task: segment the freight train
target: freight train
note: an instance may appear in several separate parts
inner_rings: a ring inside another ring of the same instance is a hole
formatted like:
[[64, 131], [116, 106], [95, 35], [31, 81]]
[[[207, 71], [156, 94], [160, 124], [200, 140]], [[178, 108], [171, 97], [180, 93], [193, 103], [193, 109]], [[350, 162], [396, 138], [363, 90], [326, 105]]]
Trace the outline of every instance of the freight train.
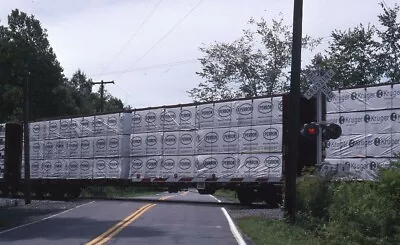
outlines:
[[[202, 194], [211, 194], [220, 188], [228, 188], [237, 191], [239, 199], [243, 204], [261, 200], [275, 206], [281, 199], [281, 190], [287, 153], [285, 145], [290, 117], [288, 110], [289, 94], [283, 94], [270, 97], [217, 101], [210, 103], [195, 103], [137, 109], [109, 114], [99, 114], [68, 118], [61, 118], [29, 122], [29, 142], [30, 190], [38, 197], [50, 196], [54, 198], [73, 198], [78, 196], [83, 189], [89, 185], [147, 186], [152, 185], [168, 187], [170, 192], [175, 192], [182, 188], [195, 187]], [[4, 169], [0, 190], [4, 195], [25, 189], [24, 162], [23, 131], [21, 125], [9, 123], [1, 127], [4, 157], [2, 165]], [[305, 166], [315, 163], [315, 143], [299, 136], [301, 142], [299, 147], [300, 155], [298, 173]], [[315, 101], [302, 98], [300, 124], [315, 121]]]
[[[22, 125], [14, 123], [7, 123], [0, 126], [0, 190], [3, 195], [24, 191], [25, 186], [24, 156], [29, 155], [29, 187], [32, 193], [38, 197], [48, 197], [60, 199], [78, 197], [83, 189], [90, 185], [143, 186], [160, 186], [167, 187], [171, 193], [187, 187], [197, 188], [200, 194], [212, 194], [218, 189], [224, 188], [236, 191], [239, 201], [246, 204], [262, 200], [273, 207], [282, 201], [282, 187], [285, 176], [285, 164], [288, 164], [288, 129], [291, 118], [289, 111], [290, 94], [281, 94], [272, 96], [144, 108], [107, 114], [88, 115], [65, 118], [53, 118], [29, 123], [29, 149], [24, 149]], [[375, 169], [359, 167], [376, 162], [370, 166], [385, 165], [393, 152], [374, 152], [370, 154], [366, 147], [364, 153], [357, 142], [367, 138], [393, 136], [392, 124], [398, 122], [392, 120], [387, 132], [381, 132], [382, 127], [376, 127], [367, 132], [365, 130], [375, 119], [377, 113], [391, 113], [400, 108], [400, 102], [396, 96], [400, 88], [398, 84], [376, 86], [335, 91], [335, 99], [323, 103], [323, 120], [340, 124], [343, 130], [343, 137], [326, 142], [326, 168], [333, 168], [337, 166], [349, 166], [348, 171], [358, 173], [361, 178], [369, 178]], [[297, 172], [299, 176], [304, 166], [316, 166], [316, 141], [302, 136], [299, 131], [299, 155]], [[299, 129], [305, 124], [316, 121], [316, 100], [301, 98]], [[361, 122], [346, 118], [357, 113], [363, 116]], [[357, 121], [359, 125], [352, 125]], [[397, 147], [390, 145], [390, 149]]]

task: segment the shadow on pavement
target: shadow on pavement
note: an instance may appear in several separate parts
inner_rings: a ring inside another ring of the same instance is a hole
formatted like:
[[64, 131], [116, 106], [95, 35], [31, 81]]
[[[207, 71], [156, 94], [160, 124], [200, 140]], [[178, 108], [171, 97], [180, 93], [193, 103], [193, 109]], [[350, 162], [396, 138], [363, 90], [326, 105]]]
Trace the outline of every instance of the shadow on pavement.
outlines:
[[[37, 224], [34, 224], [14, 230], [1, 234], [0, 235], [0, 242], [26, 240], [32, 240], [42, 238], [48, 240], [56, 240], [70, 238], [94, 239], [95, 238], [122, 220], [108, 220], [108, 221], [86, 218], [56, 217], [53, 218], [43, 221]], [[134, 238], [135, 237], [146, 237], [163, 236], [165, 232], [159, 229], [150, 227], [138, 226], [134, 225], [135, 221], [124, 228], [122, 232], [117, 235], [119, 238], [124, 237]]]

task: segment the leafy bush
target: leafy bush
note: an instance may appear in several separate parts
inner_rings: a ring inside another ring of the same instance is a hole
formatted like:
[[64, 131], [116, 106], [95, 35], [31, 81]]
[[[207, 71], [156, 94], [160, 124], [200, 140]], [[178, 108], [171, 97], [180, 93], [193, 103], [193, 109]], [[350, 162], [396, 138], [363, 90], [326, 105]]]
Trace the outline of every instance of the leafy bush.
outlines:
[[332, 191], [330, 185], [329, 179], [321, 176], [306, 175], [298, 179], [297, 188], [297, 203], [298, 213], [297, 217], [298, 223], [306, 228], [316, 231], [321, 231], [328, 220], [328, 208], [331, 202], [332, 196]]
[[392, 244], [400, 244], [400, 169], [395, 162], [392, 169], [380, 169], [377, 182], [345, 182], [340, 184], [334, 188], [332, 203], [329, 208], [329, 216], [330, 220], [327, 228], [327, 232], [330, 244], [377, 244], [381, 245]]
[[298, 207], [298, 215], [297, 222], [305, 228], [313, 231], [326, 239], [327, 243], [332, 245], [347, 244], [374, 244], [379, 245], [400, 244], [400, 167], [399, 163], [393, 163], [392, 169], [379, 169], [378, 179], [375, 183], [366, 181], [358, 182], [337, 182], [329, 181], [329, 178], [307, 174], [299, 179], [297, 187]]

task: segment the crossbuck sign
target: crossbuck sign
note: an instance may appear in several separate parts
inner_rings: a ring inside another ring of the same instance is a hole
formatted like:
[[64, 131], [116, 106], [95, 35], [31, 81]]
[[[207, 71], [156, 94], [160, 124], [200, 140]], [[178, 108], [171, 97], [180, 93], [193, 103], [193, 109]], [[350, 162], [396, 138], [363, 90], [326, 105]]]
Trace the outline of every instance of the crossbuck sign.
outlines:
[[306, 75], [308, 80], [312, 82], [312, 84], [308, 91], [303, 95], [308, 99], [309, 99], [314, 96], [317, 92], [321, 91], [322, 92], [326, 95], [327, 99], [331, 99], [335, 96], [334, 95], [330, 88], [328, 88], [326, 84], [328, 83], [335, 73], [331, 70], [329, 70], [322, 76], [321, 76], [317, 73], [312, 73], [314, 74], [308, 73]]

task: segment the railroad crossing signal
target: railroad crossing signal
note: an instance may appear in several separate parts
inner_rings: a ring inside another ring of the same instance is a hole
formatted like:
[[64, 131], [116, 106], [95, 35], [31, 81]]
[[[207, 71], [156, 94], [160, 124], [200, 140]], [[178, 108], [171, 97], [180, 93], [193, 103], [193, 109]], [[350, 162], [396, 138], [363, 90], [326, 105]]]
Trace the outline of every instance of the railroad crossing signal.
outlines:
[[326, 84], [328, 83], [335, 73], [331, 70], [329, 70], [322, 76], [316, 73], [313, 74], [309, 73], [306, 74], [308, 80], [312, 82], [312, 84], [310, 88], [304, 94], [304, 95], [308, 100], [320, 91], [324, 93], [328, 99], [333, 99], [334, 95], [330, 88], [328, 88]]
[[342, 133], [342, 129], [341, 128], [338, 124], [330, 123], [317, 123], [313, 122], [304, 125], [301, 131], [301, 134], [306, 137], [313, 140], [316, 140], [318, 136], [322, 133], [322, 139], [325, 140], [336, 139], [340, 137]]

